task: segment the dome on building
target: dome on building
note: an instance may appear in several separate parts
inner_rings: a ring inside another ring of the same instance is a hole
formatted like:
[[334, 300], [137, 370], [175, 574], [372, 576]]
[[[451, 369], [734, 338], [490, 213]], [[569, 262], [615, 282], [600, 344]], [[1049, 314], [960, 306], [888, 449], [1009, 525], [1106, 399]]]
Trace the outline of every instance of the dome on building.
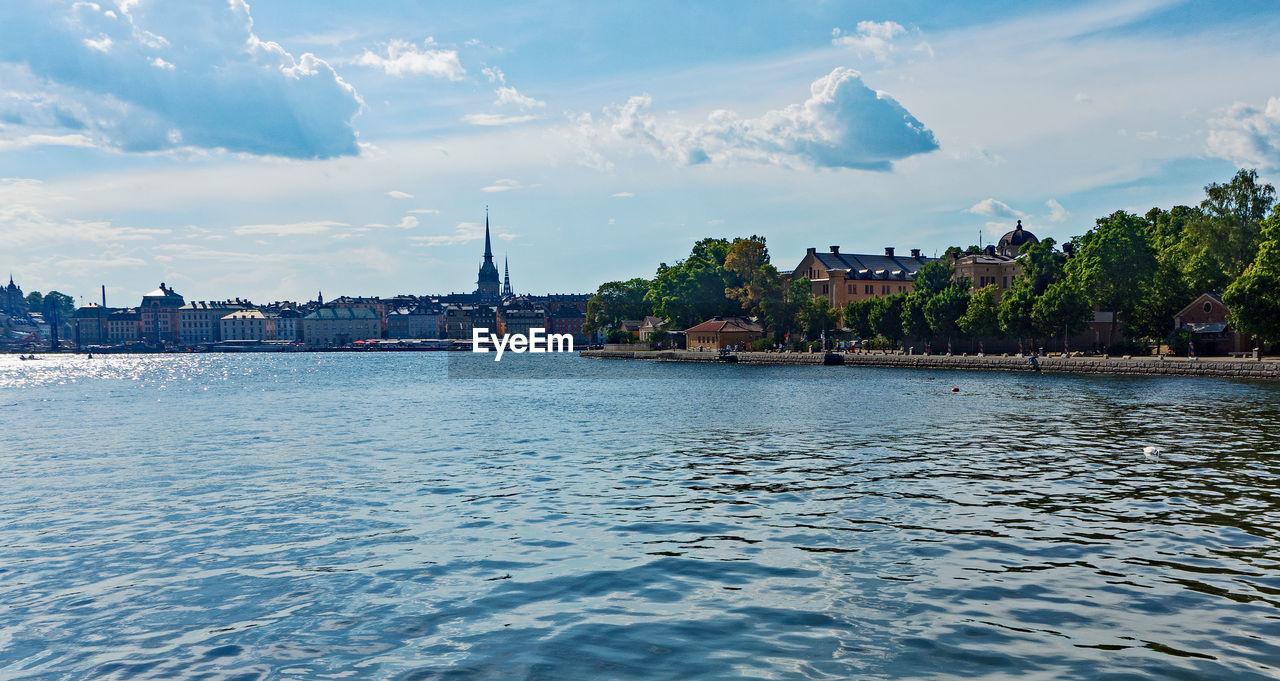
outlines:
[[1002, 236], [997, 245], [997, 250], [999, 254], [1009, 257], [1016, 257], [1024, 244], [1029, 243], [1035, 244], [1039, 242], [1038, 238], [1030, 232], [1023, 229], [1021, 220], [1018, 220], [1015, 229]]

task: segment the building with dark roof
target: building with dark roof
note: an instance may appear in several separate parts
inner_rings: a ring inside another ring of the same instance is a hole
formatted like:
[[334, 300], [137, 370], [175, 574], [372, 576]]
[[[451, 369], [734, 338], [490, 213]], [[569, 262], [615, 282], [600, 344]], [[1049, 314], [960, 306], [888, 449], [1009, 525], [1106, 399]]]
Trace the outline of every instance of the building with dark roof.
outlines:
[[320, 307], [304, 317], [300, 321], [300, 329], [303, 341], [313, 347], [331, 347], [348, 345], [357, 340], [377, 339], [381, 337], [381, 322], [377, 313], [369, 307]]
[[922, 265], [935, 259], [923, 256], [919, 249], [911, 249], [909, 257], [897, 255], [894, 247], [886, 247], [883, 255], [842, 253], [839, 246], [831, 246], [828, 252], [819, 252], [814, 248], [808, 248], [805, 256], [790, 275], [792, 280], [807, 278], [810, 282], [812, 296], [826, 296], [833, 307], [842, 307], [850, 302], [911, 292], [916, 274]]
[[162, 282], [158, 288], [144, 295], [138, 309], [141, 320], [143, 340], [151, 343], [175, 344], [180, 342], [180, 310], [185, 304], [184, 298]]
[[485, 248], [482, 262], [479, 269], [475, 296], [484, 301], [497, 301], [500, 297], [500, 291], [501, 283], [499, 273], [493, 261], [491, 246], [488, 211], [486, 206], [485, 231]]
[[996, 248], [997, 254], [1012, 258], [1018, 256], [1022, 247], [1027, 244], [1035, 244], [1040, 241], [1035, 235], [1024, 229], [1019, 218], [1014, 230], [1007, 232], [998, 242]]

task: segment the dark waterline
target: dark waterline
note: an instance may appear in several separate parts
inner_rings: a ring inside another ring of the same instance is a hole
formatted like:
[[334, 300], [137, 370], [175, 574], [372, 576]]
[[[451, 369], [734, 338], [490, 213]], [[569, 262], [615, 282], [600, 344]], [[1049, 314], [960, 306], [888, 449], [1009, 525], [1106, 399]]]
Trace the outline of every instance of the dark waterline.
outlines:
[[[585, 360], [570, 356], [524, 357], [577, 380], [451, 378], [443, 354], [63, 357], [34, 362], [0, 359], [0, 679], [534, 679], [871, 678], [1272, 679], [1280, 677], [1280, 476], [1280, 385], [1207, 379], [1122, 378], [807, 367], [750, 367]], [[1164, 450], [1158, 461], [1143, 458], [1145, 444]]]

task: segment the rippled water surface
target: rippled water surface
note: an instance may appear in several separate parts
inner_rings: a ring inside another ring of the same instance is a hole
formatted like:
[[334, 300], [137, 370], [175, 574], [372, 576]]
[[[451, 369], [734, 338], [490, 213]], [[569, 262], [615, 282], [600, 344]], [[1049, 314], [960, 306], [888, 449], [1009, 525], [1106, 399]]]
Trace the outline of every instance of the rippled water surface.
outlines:
[[[1280, 384], [1193, 379], [1082, 377], [809, 367], [772, 368], [538, 358], [579, 380], [449, 379], [442, 354], [75, 357], [26, 362], [0, 355], [0, 679], [83, 679], [1268, 679], [1280, 678]], [[1158, 461], [1143, 458], [1145, 444], [1164, 450]]]

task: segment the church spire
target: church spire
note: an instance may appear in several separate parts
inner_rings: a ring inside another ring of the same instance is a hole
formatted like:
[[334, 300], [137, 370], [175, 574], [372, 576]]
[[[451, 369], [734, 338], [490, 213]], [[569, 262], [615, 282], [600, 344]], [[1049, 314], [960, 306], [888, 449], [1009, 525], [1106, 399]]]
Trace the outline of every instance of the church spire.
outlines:
[[504, 281], [502, 294], [504, 298], [511, 297], [514, 295], [511, 287], [509, 273], [509, 263], [508, 259], [504, 254]]
[[489, 222], [488, 207], [486, 204], [485, 244], [484, 262], [491, 263], [493, 259], [491, 248]]

